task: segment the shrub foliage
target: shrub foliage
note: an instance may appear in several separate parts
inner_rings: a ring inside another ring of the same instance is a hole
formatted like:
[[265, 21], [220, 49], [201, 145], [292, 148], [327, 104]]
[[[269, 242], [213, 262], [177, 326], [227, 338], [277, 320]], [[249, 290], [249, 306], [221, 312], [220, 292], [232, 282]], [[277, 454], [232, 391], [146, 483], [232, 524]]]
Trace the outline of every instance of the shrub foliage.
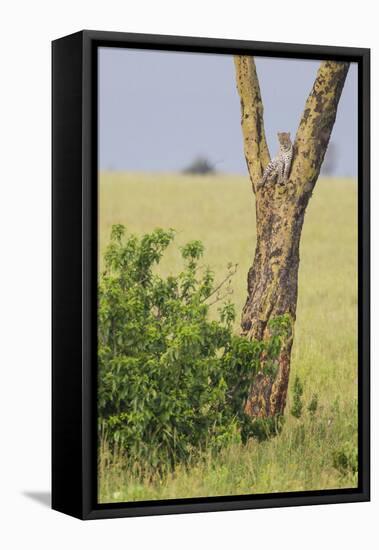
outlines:
[[[293, 403], [291, 409], [291, 413], [294, 417], [299, 418], [301, 417], [303, 409], [303, 404], [302, 400], [303, 392], [303, 385], [299, 377], [296, 374], [293, 387]], [[317, 403], [316, 406], [317, 408]]]
[[[204, 247], [200, 241], [189, 242], [181, 250], [183, 270], [175, 276], [161, 277], [155, 269], [166, 249], [174, 238], [174, 231], [158, 229], [141, 237], [127, 233], [122, 225], [112, 227], [111, 239], [105, 254], [105, 270], [101, 274], [99, 284], [98, 331], [98, 401], [99, 429], [108, 439], [109, 444], [121, 449], [127, 459], [161, 471], [173, 467], [179, 462], [186, 462], [206, 448], [219, 448], [248, 430], [249, 419], [243, 414], [243, 404], [251, 378], [259, 369], [262, 352], [273, 359], [265, 362], [271, 368], [280, 347], [281, 334], [286, 325], [285, 320], [273, 324], [272, 339], [267, 342], [250, 341], [234, 334], [232, 328], [235, 317], [234, 305], [229, 301], [230, 281], [236, 267], [229, 265], [224, 281], [216, 284], [212, 270], [200, 264]], [[218, 320], [209, 320], [209, 307], [218, 308]]]

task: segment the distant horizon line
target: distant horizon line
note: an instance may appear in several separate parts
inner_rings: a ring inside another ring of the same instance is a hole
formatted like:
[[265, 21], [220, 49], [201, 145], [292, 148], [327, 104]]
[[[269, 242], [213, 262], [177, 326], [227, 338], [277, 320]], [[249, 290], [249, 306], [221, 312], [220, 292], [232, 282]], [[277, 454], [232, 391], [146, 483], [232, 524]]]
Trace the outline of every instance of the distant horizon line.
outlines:
[[[124, 169], [102, 168], [98, 168], [98, 174], [104, 174], [108, 173], [119, 174], [125, 174], [148, 175], [152, 176], [155, 175], [159, 176], [166, 175], [170, 175], [201, 178], [202, 177], [216, 176], [235, 177], [245, 177], [249, 179], [249, 174], [238, 172], [224, 172], [215, 170], [211, 172], [201, 174], [191, 173], [186, 173], [180, 170], [138, 170]], [[358, 179], [358, 175], [329, 174], [320, 174], [318, 178], [333, 179]]]

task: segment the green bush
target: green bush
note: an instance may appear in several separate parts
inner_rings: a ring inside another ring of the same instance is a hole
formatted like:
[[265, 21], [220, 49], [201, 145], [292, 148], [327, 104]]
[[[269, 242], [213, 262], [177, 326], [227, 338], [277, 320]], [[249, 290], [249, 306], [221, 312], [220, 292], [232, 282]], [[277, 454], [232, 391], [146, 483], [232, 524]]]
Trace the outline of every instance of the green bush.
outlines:
[[[123, 226], [117, 225], [112, 227], [111, 240], [105, 254], [105, 269], [99, 280], [98, 329], [98, 358], [99, 362], [98, 395], [99, 430], [107, 437], [110, 445], [122, 450], [128, 460], [162, 471], [173, 467], [178, 462], [186, 462], [206, 448], [219, 448], [240, 435], [241, 429], [249, 420], [242, 411], [251, 377], [257, 372], [262, 351], [269, 350], [272, 355], [277, 346], [277, 340], [266, 343], [251, 341], [233, 334], [232, 327], [235, 317], [234, 305], [228, 300], [230, 280], [235, 271], [235, 266], [229, 266], [223, 283], [216, 284], [211, 270], [198, 264], [204, 252], [200, 241], [192, 241], [182, 248], [183, 270], [177, 275], [164, 278], [158, 275], [154, 269], [160, 261], [165, 250], [174, 238], [174, 231], [158, 229], [139, 238], [131, 233], [127, 235]], [[208, 312], [212, 305], [218, 308], [218, 320], [209, 320]]]
[[299, 377], [296, 374], [293, 387], [293, 402], [290, 413], [296, 418], [300, 418], [302, 414], [303, 405], [302, 400], [303, 390], [303, 386]]
[[312, 394], [311, 400], [309, 403], [307, 408], [309, 413], [313, 419], [317, 411], [318, 405], [318, 397], [317, 393], [313, 393], [315, 394]]
[[352, 444], [345, 444], [338, 450], [334, 451], [333, 456], [333, 464], [334, 468], [340, 472], [340, 474], [345, 475], [349, 473], [353, 475], [356, 475], [358, 471], [358, 454], [356, 446]]

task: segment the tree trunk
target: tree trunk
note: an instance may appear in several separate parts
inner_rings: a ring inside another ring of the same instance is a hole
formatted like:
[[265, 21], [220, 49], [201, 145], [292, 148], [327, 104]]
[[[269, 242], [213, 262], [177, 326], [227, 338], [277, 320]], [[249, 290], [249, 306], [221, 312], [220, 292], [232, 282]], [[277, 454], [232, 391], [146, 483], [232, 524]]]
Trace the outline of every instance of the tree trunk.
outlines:
[[252, 417], [261, 418], [282, 415], [285, 408], [290, 369], [290, 363], [297, 303], [300, 240], [306, 208], [319, 174], [336, 116], [338, 103], [349, 67], [349, 63], [326, 61], [321, 63], [315, 82], [306, 103], [303, 115], [296, 135], [291, 171], [288, 182], [284, 185], [272, 184], [258, 185], [270, 158], [265, 136], [263, 116], [263, 107], [254, 58], [239, 55], [235, 60], [237, 86], [241, 101], [241, 122], [244, 141], [244, 150], [252, 187], [256, 200], [256, 215], [257, 237], [254, 259], [248, 274], [248, 293], [241, 320], [242, 334], [251, 339], [263, 340], [270, 337], [269, 320], [285, 315], [289, 318], [290, 330], [282, 343], [275, 374], [266, 374], [264, 368], [265, 358], [262, 356], [262, 370], [254, 376], [245, 405], [245, 413]]

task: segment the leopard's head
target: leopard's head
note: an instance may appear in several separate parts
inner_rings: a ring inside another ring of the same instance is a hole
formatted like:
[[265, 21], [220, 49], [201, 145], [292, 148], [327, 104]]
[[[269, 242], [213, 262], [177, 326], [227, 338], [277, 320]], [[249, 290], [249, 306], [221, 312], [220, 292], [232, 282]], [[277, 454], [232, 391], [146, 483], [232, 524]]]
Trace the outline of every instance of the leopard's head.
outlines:
[[289, 150], [292, 146], [292, 142], [290, 136], [290, 132], [278, 132], [278, 138], [281, 149], [285, 150]]

